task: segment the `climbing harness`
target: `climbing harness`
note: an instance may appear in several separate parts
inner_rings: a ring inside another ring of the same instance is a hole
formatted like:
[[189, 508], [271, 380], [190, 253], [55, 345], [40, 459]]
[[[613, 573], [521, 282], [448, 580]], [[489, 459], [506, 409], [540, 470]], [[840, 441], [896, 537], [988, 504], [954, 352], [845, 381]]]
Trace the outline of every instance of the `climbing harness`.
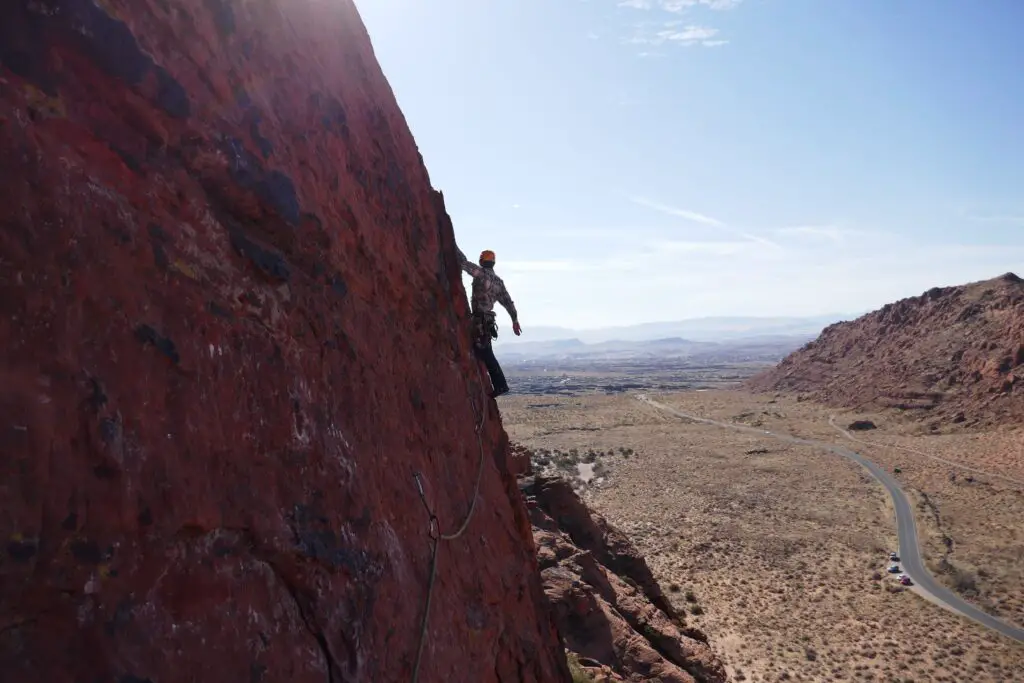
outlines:
[[473, 312], [471, 315], [471, 322], [472, 344], [478, 348], [484, 348], [498, 338], [498, 327], [495, 312]]
[[[484, 463], [484, 452], [482, 438], [482, 431], [486, 415], [486, 411], [479, 411], [479, 418], [475, 429], [479, 455], [477, 475], [469, 508], [462, 523], [456, 531], [446, 534], [441, 532], [439, 519], [430, 506], [427, 500], [420, 472], [414, 472], [413, 477], [422, 503], [429, 519], [428, 535], [431, 540], [430, 576], [423, 611], [416, 657], [411, 679], [412, 683], [418, 683], [419, 673], [429, 620], [429, 614], [436, 577], [440, 541], [453, 541], [459, 538], [466, 530], [474, 514], [481, 481]], [[470, 392], [469, 397], [475, 412], [479, 409]], [[479, 378], [482, 384], [483, 378], [477, 363], [476, 365]]]

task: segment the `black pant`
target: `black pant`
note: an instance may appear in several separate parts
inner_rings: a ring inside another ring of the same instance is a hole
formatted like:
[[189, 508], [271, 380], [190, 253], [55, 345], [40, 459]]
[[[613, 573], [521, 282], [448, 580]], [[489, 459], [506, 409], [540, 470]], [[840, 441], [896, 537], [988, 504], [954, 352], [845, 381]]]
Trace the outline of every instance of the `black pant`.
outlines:
[[497, 393], [507, 392], [509, 388], [505, 377], [500, 365], [495, 356], [490, 339], [483, 340], [479, 340], [474, 345], [474, 351], [477, 357], [484, 362], [490, 377], [493, 389]]

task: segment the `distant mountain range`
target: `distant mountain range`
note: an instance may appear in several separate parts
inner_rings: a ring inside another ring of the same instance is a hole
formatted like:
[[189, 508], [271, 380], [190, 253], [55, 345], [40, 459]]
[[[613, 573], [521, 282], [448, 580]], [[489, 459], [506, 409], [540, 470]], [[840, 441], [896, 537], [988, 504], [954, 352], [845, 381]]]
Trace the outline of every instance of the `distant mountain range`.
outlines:
[[554, 343], [568, 349], [604, 343], [620, 344], [628, 342], [666, 342], [670, 340], [684, 340], [689, 343], [704, 342], [719, 342], [760, 337], [773, 337], [816, 336], [827, 326], [836, 322], [854, 319], [855, 315], [830, 314], [810, 317], [709, 317], [582, 330], [551, 326], [525, 327], [523, 337], [514, 337], [508, 325], [502, 325], [501, 334], [495, 346], [503, 351], [527, 351], [538, 343]]
[[816, 337], [817, 332], [803, 334], [775, 335], [762, 335], [723, 340], [718, 342], [689, 340], [677, 337], [640, 341], [612, 340], [588, 344], [576, 338], [550, 341], [514, 343], [494, 347], [500, 362], [512, 364], [559, 361], [593, 362], [608, 361], [630, 361], [664, 359], [678, 359], [699, 360], [712, 363], [750, 361], [775, 362]]
[[833, 314], [813, 317], [713, 317], [586, 330], [551, 327], [529, 328], [521, 338], [515, 338], [506, 330], [495, 346], [496, 355], [502, 363], [531, 365], [535, 362], [566, 361], [572, 363], [619, 361], [640, 361], [660, 359], [683, 359], [687, 362], [775, 362], [817, 337], [825, 327], [842, 320], [856, 317]]

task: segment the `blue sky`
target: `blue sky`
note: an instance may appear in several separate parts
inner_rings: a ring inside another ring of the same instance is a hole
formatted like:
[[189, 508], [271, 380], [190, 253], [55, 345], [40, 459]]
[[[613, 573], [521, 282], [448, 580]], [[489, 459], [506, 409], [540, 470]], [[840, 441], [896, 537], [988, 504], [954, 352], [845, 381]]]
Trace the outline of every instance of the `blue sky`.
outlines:
[[1004, 0], [356, 0], [377, 54], [422, 152], [434, 186], [444, 192], [459, 244], [471, 258], [489, 247], [520, 311], [525, 335], [532, 324], [592, 327], [715, 315], [802, 315], [861, 312], [930, 288], [1024, 271], [1024, 41], [1024, 2]]

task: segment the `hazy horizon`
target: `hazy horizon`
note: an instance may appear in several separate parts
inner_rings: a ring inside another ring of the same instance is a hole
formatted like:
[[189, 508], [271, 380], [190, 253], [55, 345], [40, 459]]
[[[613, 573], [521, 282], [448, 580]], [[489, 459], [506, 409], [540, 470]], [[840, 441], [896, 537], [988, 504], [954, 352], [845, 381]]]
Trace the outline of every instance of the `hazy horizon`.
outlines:
[[590, 328], [572, 328], [542, 325], [531, 327], [529, 335], [514, 337], [508, 325], [500, 325], [500, 335], [495, 345], [504, 347], [577, 341], [587, 345], [611, 342], [646, 342], [675, 339], [696, 342], [719, 342], [768, 337], [814, 337], [826, 326], [844, 320], [853, 320], [862, 314], [834, 314], [819, 316], [793, 317], [764, 317], [710, 316], [670, 321], [655, 321], [623, 326], [609, 326]]
[[931, 288], [991, 278], [1024, 265], [1024, 137], [1018, 28], [1024, 21], [1024, 4], [908, 0], [896, 6], [881, 0], [629, 0], [455, 0], [357, 0], [377, 55], [425, 159], [434, 186], [443, 191], [459, 245], [473, 259], [484, 247], [497, 251], [497, 267], [519, 309], [524, 332], [550, 325], [582, 329], [719, 315], [819, 315], [835, 311], [870, 310]]

